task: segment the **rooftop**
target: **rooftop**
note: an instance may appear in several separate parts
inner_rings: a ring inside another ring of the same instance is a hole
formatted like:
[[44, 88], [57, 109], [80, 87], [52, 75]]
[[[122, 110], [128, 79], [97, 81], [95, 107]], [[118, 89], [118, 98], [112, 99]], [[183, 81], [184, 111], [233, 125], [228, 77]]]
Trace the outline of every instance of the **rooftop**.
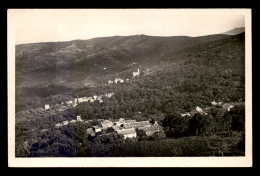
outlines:
[[127, 129], [117, 130], [118, 135], [119, 134], [122, 134], [123, 135], [136, 133], [135, 129], [133, 128], [129, 128], [131, 129]]

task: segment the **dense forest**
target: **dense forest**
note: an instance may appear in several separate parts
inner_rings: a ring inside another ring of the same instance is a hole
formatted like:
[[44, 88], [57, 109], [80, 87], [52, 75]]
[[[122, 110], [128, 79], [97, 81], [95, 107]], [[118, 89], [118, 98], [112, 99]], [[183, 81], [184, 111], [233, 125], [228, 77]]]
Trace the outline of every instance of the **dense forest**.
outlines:
[[[104, 103], [94, 102], [86, 102], [70, 108], [56, 115], [44, 117], [33, 117], [28, 120], [16, 123], [16, 156], [28, 156], [32, 157], [43, 156], [165, 156], [208, 156], [212, 155], [221, 156], [244, 155], [245, 149], [245, 106], [236, 106], [228, 112], [217, 106], [211, 109], [208, 115], [197, 114], [181, 118], [180, 113], [190, 112], [197, 106], [204, 108], [211, 106], [211, 101], [232, 102], [245, 102], [245, 43], [244, 33], [238, 35], [182, 49], [149, 66], [148, 73], [144, 64], [140, 67], [141, 75], [121, 84], [115, 84], [109, 85], [101, 82], [99, 87], [86, 87], [75, 89], [67, 89], [63, 87], [50, 87], [46, 93], [47, 97], [54, 92], [61, 94], [62, 90], [66, 91], [67, 98], [99, 95], [110, 92], [115, 94], [110, 98], [104, 98]], [[163, 131], [148, 137], [141, 131], [137, 133], [138, 138], [125, 140], [114, 132], [92, 138], [86, 134], [86, 129], [98, 123], [95, 119], [118, 119], [122, 117], [126, 119], [145, 120], [155, 120], [163, 127]], [[94, 120], [90, 123], [83, 123], [70, 124], [58, 129], [54, 128], [55, 124], [65, 120], [75, 119], [78, 114], [85, 120]], [[49, 99], [43, 96], [35, 102], [45, 103]], [[121, 78], [127, 78], [127, 71], [117, 74]], [[53, 103], [58, 103], [66, 99], [62, 97]]]

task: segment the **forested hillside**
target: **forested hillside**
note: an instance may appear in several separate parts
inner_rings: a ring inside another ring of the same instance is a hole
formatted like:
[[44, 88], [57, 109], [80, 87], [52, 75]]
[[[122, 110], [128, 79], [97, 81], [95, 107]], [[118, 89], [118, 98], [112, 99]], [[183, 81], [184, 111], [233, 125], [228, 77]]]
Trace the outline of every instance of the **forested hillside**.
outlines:
[[[221, 153], [225, 151], [227, 155], [243, 155], [243, 137], [245, 117], [244, 107], [239, 107], [229, 112], [225, 112], [217, 106], [206, 117], [195, 115], [188, 118], [180, 118], [178, 114], [192, 111], [197, 106], [204, 108], [210, 106], [212, 101], [231, 102], [245, 102], [245, 33], [233, 36], [227, 36], [205, 42], [205, 36], [202, 42], [196, 42], [189, 46], [188, 42], [180, 43], [184, 46], [174, 50], [169, 50], [160, 57], [163, 49], [152, 54], [155, 58], [150, 63], [148, 55], [144, 56], [140, 50], [144, 50], [148, 53], [159, 48], [159, 42], [151, 48], [146, 48], [150, 39], [145, 36], [138, 36], [137, 40], [143, 39], [146, 43], [140, 46], [135, 43], [133, 38], [127, 42], [137, 46], [133, 53], [140, 54], [147, 61], [138, 65], [141, 71], [141, 75], [121, 84], [110, 84], [102, 83], [98, 86], [74, 88], [63, 87], [67, 97], [78, 97], [98, 95], [110, 92], [115, 93], [111, 98], [104, 99], [104, 103], [94, 102], [82, 103], [57, 115], [42, 118], [34, 117], [28, 121], [17, 124], [16, 129], [16, 151], [18, 156], [131, 156], [153, 156], [157, 154], [161, 156], [193, 156], [197, 154], [209, 156], [214, 151]], [[122, 118], [139, 120], [155, 120], [164, 127], [164, 133], [150, 138], [144, 138], [140, 135], [137, 141], [122, 142], [120, 136], [116, 136], [92, 139], [85, 135], [85, 130], [90, 126], [74, 125], [55, 130], [54, 125], [60, 121], [74, 119], [76, 115], [81, 115], [82, 119], [88, 120], [103, 119], [117, 119]], [[131, 70], [121, 68], [121, 71], [115, 69], [116, 76], [122, 78], [131, 77]], [[48, 92], [35, 102], [47, 103], [53, 93]], [[122, 51], [111, 43], [122, 41], [116, 37], [109, 42], [116, 50]], [[97, 39], [97, 48], [108, 40], [104, 39]], [[22, 148], [27, 140], [30, 155]], [[62, 96], [62, 91], [55, 90], [55, 86], [48, 89]], [[214, 134], [220, 135], [215, 138], [210, 135]], [[39, 131], [48, 128], [52, 131]], [[32, 132], [30, 127], [34, 127], [36, 131]], [[101, 142], [111, 141], [106, 145]], [[201, 138], [197, 136], [207, 136], [207, 138]], [[169, 42], [168, 47], [174, 44]], [[121, 58], [127, 60], [127, 56]], [[24, 105], [21, 109], [28, 106]]]
[[110, 79], [123, 74], [130, 76], [133, 71], [139, 67], [143, 68], [152, 66], [168, 58], [176, 55], [181, 49], [208, 42], [228, 37], [227, 35], [217, 35], [198, 37], [187, 37], [183, 36], [171, 37], [160, 37], [141, 35], [123, 37], [119, 36], [111, 37], [97, 38], [89, 40], [78, 40], [66, 42], [61, 42], [41, 43], [16, 45], [16, 111], [24, 110], [38, 107], [43, 104], [39, 102], [46, 102], [42, 98], [68, 92], [81, 87], [91, 87], [99, 85], [106, 82]]

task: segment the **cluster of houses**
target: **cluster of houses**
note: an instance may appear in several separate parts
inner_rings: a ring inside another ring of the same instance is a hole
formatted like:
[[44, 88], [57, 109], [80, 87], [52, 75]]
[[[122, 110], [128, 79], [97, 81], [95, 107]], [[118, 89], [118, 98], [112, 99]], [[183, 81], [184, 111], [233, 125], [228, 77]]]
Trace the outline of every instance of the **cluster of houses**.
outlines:
[[[123, 135], [124, 139], [129, 138], [136, 138], [137, 134], [136, 130], [143, 130], [146, 134], [147, 136], [151, 136], [155, 133], [160, 131], [160, 127], [156, 121], [153, 125], [148, 121], [124, 120], [126, 119], [121, 118], [117, 121], [113, 121], [101, 119], [97, 119], [100, 121], [100, 125], [96, 125], [89, 128], [86, 130], [87, 135], [91, 135], [93, 137], [99, 135], [101, 135], [101, 132], [108, 129], [108, 128], [112, 128], [114, 132], [118, 134]], [[65, 126], [71, 123], [82, 122], [88, 122], [81, 119], [81, 116], [77, 116], [77, 118], [75, 121], [74, 119], [70, 121], [67, 120], [62, 122], [55, 125], [55, 128], [59, 128], [63, 126]]]
[[[124, 83], [125, 82], [124, 79], [119, 78], [115, 78], [113, 82], [113, 80], [109, 80], [108, 83], [109, 84], [111, 84], [116, 83], [114, 84], [120, 83]], [[137, 72], [133, 72], [133, 77], [132, 78], [136, 77], [140, 75], [140, 72], [139, 67]], [[129, 81], [129, 79], [126, 79], [126, 81]]]
[[[124, 83], [125, 82], [124, 79], [119, 78], [115, 78], [113, 82], [113, 80], [109, 80], [108, 83], [109, 84], [111, 84], [116, 83], [114, 84], [120, 83]], [[126, 81], [129, 81], [129, 79], [126, 79]]]
[[[102, 97], [112, 98], [111, 97], [115, 94], [113, 93], [105, 93], [104, 95], [100, 95], [100, 96], [95, 95], [91, 97], [84, 97], [76, 98], [73, 100], [66, 101], [65, 103], [63, 102], [60, 104], [65, 105], [63, 104], [72, 105], [74, 107], [78, 105], [79, 103], [86, 102], [90, 102], [99, 101], [97, 102], [102, 103], [103, 101]], [[45, 110], [51, 109], [50, 108], [49, 104], [46, 104], [44, 108], [45, 108]]]
[[188, 116], [192, 116], [197, 113], [199, 113], [203, 115], [208, 115], [208, 114], [212, 108], [217, 106], [221, 107], [224, 111], [228, 111], [228, 112], [233, 108], [238, 105], [244, 105], [244, 102], [228, 102], [230, 103], [217, 102], [213, 101], [212, 103], [211, 101], [211, 105], [213, 106], [204, 108], [203, 109], [198, 106], [197, 106], [194, 111], [193, 109], [191, 112], [181, 113], [182, 118], [183, 117]]
[[126, 120], [122, 118], [121, 118], [117, 121], [115, 121], [113, 122], [109, 120], [105, 120], [101, 122], [101, 125], [93, 126], [92, 128], [88, 128], [87, 130], [87, 134], [93, 136], [95, 136], [101, 134], [101, 131], [109, 128], [113, 128], [113, 129], [116, 133], [124, 136], [124, 139], [129, 138], [136, 138], [137, 136], [136, 130], [143, 130], [146, 134], [147, 136], [151, 136], [155, 133], [160, 131], [160, 128], [156, 121], [155, 124], [152, 124], [148, 121], [142, 121], [130, 120]]
[[57, 128], [61, 127], [65, 125], [68, 125], [70, 123], [82, 122], [85, 121], [81, 119], [81, 116], [77, 116], [76, 118], [78, 118], [76, 120], [74, 119], [70, 121], [67, 120], [62, 122], [63, 123], [59, 123], [55, 125], [55, 128]]

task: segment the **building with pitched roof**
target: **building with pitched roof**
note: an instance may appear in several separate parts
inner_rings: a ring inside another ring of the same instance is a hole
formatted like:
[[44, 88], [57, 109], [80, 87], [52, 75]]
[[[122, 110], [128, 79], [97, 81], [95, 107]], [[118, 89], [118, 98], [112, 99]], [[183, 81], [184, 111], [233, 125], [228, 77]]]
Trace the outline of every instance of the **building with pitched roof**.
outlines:
[[136, 128], [134, 129], [141, 127], [147, 127], [151, 126], [151, 123], [148, 121], [140, 121], [138, 122], [133, 122], [131, 123], [133, 128]]

